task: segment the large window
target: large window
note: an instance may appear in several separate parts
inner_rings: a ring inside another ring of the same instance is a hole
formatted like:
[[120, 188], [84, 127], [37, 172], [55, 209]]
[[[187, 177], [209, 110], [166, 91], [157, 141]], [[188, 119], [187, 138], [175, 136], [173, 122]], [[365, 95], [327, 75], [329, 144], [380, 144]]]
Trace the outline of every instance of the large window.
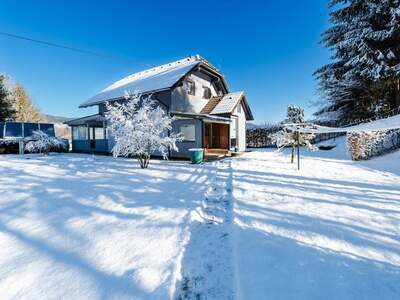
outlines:
[[22, 124], [23, 123], [11, 122], [7, 122], [6, 125], [5, 137], [23, 137]]
[[105, 135], [104, 134], [104, 128], [100, 127], [96, 127], [95, 130], [95, 139], [97, 140], [101, 140], [106, 139]]
[[195, 141], [195, 125], [191, 124], [187, 124], [189, 125], [181, 125], [179, 130], [180, 132], [183, 136], [183, 141]]
[[34, 131], [37, 131], [39, 128], [39, 124], [35, 123], [25, 123], [24, 126], [24, 137], [30, 137], [32, 136]]
[[52, 124], [39, 124], [39, 129], [45, 133], [50, 136], [55, 136], [54, 125]]
[[73, 139], [76, 140], [87, 140], [87, 127], [85, 126], [74, 126], [73, 129]]

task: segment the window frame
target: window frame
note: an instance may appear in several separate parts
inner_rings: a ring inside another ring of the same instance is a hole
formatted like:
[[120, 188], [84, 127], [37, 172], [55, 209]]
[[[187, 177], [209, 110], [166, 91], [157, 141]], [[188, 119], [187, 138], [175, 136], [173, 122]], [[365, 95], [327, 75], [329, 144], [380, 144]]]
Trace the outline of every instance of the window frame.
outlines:
[[[39, 130], [39, 123], [24, 123], [24, 137], [31, 137], [33, 136], [33, 132]], [[28, 132], [29, 130], [29, 134]], [[29, 128], [30, 127], [32, 128]]]
[[[106, 139], [105, 134], [105, 129], [102, 127], [94, 127], [94, 139], [97, 140], [104, 140]], [[98, 134], [99, 132], [99, 136], [100, 134], [102, 138], [99, 138]]]
[[187, 91], [188, 95], [190, 95], [195, 96], [196, 88], [195, 82], [192, 80], [187, 80], [186, 82], [187, 84], [187, 88], [188, 86]]
[[[212, 93], [211, 88], [210, 88], [207, 86], [203, 86], [203, 99], [207, 99], [208, 100], [212, 98]], [[209, 93], [207, 98], [206, 96], [206, 90]]]
[[[87, 126], [83, 125], [79, 125], [77, 126], [73, 126], [72, 129], [72, 140], [75, 141], [87, 141], [88, 139], [88, 137]], [[79, 138], [81, 137], [79, 133], [79, 129], [85, 129], [85, 138]], [[79, 134], [76, 134], [77, 133]]]
[[[4, 138], [23, 138], [24, 136], [23, 123], [21, 122], [5, 122], [5, 125]], [[18, 134], [13, 134], [16, 133]]]
[[55, 131], [54, 124], [46, 123], [39, 123], [39, 130], [47, 134], [48, 136], [55, 137]]

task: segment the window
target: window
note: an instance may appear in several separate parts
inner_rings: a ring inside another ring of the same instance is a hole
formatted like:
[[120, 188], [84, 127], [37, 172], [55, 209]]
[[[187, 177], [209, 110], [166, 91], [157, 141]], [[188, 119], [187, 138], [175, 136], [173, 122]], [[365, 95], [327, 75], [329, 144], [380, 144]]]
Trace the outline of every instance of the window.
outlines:
[[195, 95], [195, 82], [189, 80], [186, 82], [187, 86], [187, 91], [189, 95]]
[[45, 133], [50, 136], [55, 136], [54, 125], [52, 124], [39, 124], [39, 129]]
[[22, 130], [22, 123], [12, 122], [8, 122], [4, 125], [6, 126], [5, 137], [23, 137]]
[[206, 99], [210, 99], [211, 97], [211, 89], [209, 87], [203, 86], [203, 98]]
[[39, 128], [39, 124], [35, 123], [25, 123], [24, 126], [24, 137], [30, 137], [32, 136], [34, 131], [37, 131]]
[[95, 139], [97, 140], [101, 140], [105, 139], [104, 132], [104, 128], [100, 127], [96, 127], [95, 130]]
[[242, 111], [242, 106], [239, 102], [239, 104], [237, 109], [238, 113], [241, 113]]
[[87, 127], [85, 126], [74, 126], [73, 129], [73, 139], [76, 140], [87, 140]]
[[0, 122], [0, 138], [3, 138], [4, 130], [4, 123], [2, 122]]
[[179, 130], [180, 132], [183, 136], [183, 141], [195, 141], [195, 125], [191, 124], [187, 125], [181, 125]]
[[237, 139], [235, 138], [231, 138], [231, 149], [234, 149], [237, 145]]

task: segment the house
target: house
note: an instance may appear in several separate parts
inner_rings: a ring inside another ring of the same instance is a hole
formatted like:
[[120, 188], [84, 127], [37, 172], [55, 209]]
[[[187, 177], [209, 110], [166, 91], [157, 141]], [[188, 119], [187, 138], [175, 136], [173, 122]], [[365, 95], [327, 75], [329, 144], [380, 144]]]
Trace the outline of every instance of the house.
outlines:
[[189, 148], [206, 148], [206, 154], [219, 153], [226, 154], [233, 150], [240, 151], [246, 151], [246, 121], [253, 120], [253, 116], [244, 92], [230, 92], [224, 77], [217, 69], [200, 56], [196, 55], [130, 75], [114, 83], [79, 106], [82, 108], [98, 106], [98, 114], [71, 120], [66, 123], [72, 127], [72, 150], [76, 152], [110, 152], [113, 146], [113, 139], [109, 135], [104, 114], [106, 110], [105, 102], [124, 101], [125, 92], [138, 92], [142, 94], [149, 94], [172, 116], [176, 118], [173, 124], [173, 131], [183, 133], [184, 141], [178, 143], [179, 152], [172, 152], [169, 156], [179, 158], [189, 158]]

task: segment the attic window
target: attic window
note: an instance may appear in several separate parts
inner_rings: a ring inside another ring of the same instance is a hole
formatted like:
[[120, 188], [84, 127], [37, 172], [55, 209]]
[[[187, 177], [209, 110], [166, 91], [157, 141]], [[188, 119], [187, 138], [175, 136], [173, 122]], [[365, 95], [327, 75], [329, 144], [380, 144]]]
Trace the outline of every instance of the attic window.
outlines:
[[188, 80], [187, 83], [187, 91], [189, 95], [195, 95], [195, 82], [193, 81]]
[[210, 99], [211, 97], [211, 89], [209, 87], [203, 86], [203, 98], [206, 99]]
[[242, 111], [242, 106], [239, 102], [238, 109], [238, 113], [241, 113]]

